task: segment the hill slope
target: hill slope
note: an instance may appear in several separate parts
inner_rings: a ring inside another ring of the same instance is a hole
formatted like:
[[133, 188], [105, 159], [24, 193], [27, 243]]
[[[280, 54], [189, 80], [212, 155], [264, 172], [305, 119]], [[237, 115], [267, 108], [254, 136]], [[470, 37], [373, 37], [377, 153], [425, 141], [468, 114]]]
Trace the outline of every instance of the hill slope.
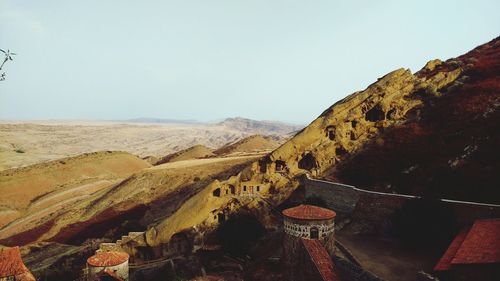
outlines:
[[75, 196], [81, 196], [88, 195], [127, 177], [133, 173], [151, 166], [148, 163], [130, 154], [123, 152], [98, 152], [49, 162], [18, 169], [13, 169], [0, 172], [0, 190], [3, 194], [0, 198], [0, 227], [16, 218], [20, 217], [34, 211], [51, 209], [56, 204], [63, 204], [65, 200], [75, 200]]
[[437, 61], [415, 74], [419, 80], [428, 80], [439, 75], [460, 71], [460, 75], [448, 86], [440, 88], [429, 88], [413, 91], [410, 96], [416, 97], [422, 102], [421, 106], [412, 110], [404, 119], [380, 133], [376, 139], [364, 145], [362, 149], [344, 160], [340, 165], [330, 168], [323, 173], [328, 177], [369, 189], [408, 194], [416, 194], [442, 198], [449, 198], [470, 201], [500, 203], [498, 194], [500, 163], [500, 150], [498, 146], [500, 142], [500, 67], [500, 40], [496, 39], [488, 44], [479, 47], [463, 56], [442, 63]]
[[[168, 215], [186, 200], [214, 179], [224, 179], [238, 172], [245, 165], [256, 157], [230, 157], [226, 158], [217, 158], [181, 161], [174, 162], [152, 167], [148, 164], [142, 169], [128, 177], [117, 182], [113, 181], [97, 188], [93, 188], [89, 185], [77, 187], [79, 194], [89, 189], [94, 191], [84, 196], [74, 196], [72, 188], [63, 195], [73, 196], [66, 199], [69, 204], [56, 204], [47, 208], [34, 208], [36, 204], [32, 204], [25, 215], [0, 229], [0, 244], [9, 245], [21, 245], [38, 241], [52, 241], [79, 244], [89, 238], [113, 238], [129, 231], [145, 229], [147, 225], [158, 219]], [[54, 195], [60, 199], [59, 192]]]
[[239, 153], [256, 153], [261, 152], [270, 151], [278, 147], [279, 143], [269, 137], [264, 137], [260, 135], [252, 135], [236, 142], [230, 143], [225, 145], [218, 149], [214, 151], [214, 154], [221, 155], [227, 155]]
[[303, 126], [274, 121], [260, 121], [243, 118], [239, 117], [233, 118], [228, 118], [223, 121], [216, 124], [218, 126], [240, 131], [252, 132], [253, 134], [270, 135], [288, 135], [294, 132], [303, 128]]
[[[497, 197], [498, 176], [491, 171], [498, 171], [499, 148], [493, 144], [498, 142], [498, 108], [500, 104], [499, 70], [500, 66], [500, 39], [495, 39], [463, 56], [443, 62], [436, 60], [428, 62], [422, 70], [414, 74], [404, 69], [398, 69], [380, 78], [363, 91], [356, 92], [330, 107], [308, 126], [273, 152], [248, 166], [240, 173], [227, 181], [215, 182], [207, 187], [260, 185], [267, 187], [260, 193], [270, 201], [281, 203], [300, 185], [300, 177], [306, 173], [319, 177], [327, 176], [342, 180], [347, 183], [360, 184], [367, 189], [377, 189], [380, 182], [396, 182], [398, 177], [392, 178], [391, 174], [411, 172], [413, 163], [428, 163], [452, 170], [463, 161], [476, 162], [476, 145], [483, 146], [484, 152], [478, 155], [480, 161], [468, 167], [479, 167], [472, 172], [463, 174], [469, 183], [486, 179], [479, 192], [469, 185], [460, 185], [460, 192], [449, 191], [453, 186], [432, 186], [441, 196], [469, 200], [473, 198], [489, 201]], [[188, 210], [182, 207], [178, 212], [147, 231], [148, 243], [155, 245], [169, 240], [171, 235], [189, 225], [177, 223], [181, 221], [210, 226], [216, 224], [210, 213], [188, 220]], [[228, 210], [228, 214], [235, 212], [247, 203], [213, 198], [208, 190], [187, 201], [185, 206], [193, 206], [200, 202], [211, 201], [211, 210]], [[450, 143], [449, 154], [436, 154], [446, 144], [431, 141], [433, 135], [439, 136]], [[438, 178], [442, 170], [424, 169], [424, 173], [414, 177]], [[412, 191], [416, 194], [422, 194], [423, 188], [391, 189], [392, 184], [387, 191]], [[378, 146], [385, 152], [395, 147], [395, 152], [379, 158]], [[412, 145], [397, 158], [394, 154], [403, 150], [407, 143]], [[262, 213], [265, 207], [257, 203], [255, 213]], [[408, 153], [416, 145], [423, 146], [415, 153]], [[358, 171], [362, 177], [356, 179]], [[483, 164], [486, 169], [479, 169]], [[433, 125], [437, 119], [442, 120]]]
[[155, 165], [178, 161], [205, 158], [209, 157], [214, 156], [213, 149], [211, 149], [205, 146], [201, 145], [197, 145], [186, 149], [170, 154], [164, 157], [158, 161]]
[[46, 121], [16, 122], [0, 121], [0, 170], [30, 165], [46, 161], [93, 152], [106, 150], [125, 151], [141, 157], [153, 156], [158, 158], [197, 145], [203, 145], [209, 147], [218, 147], [254, 134], [272, 135], [279, 139], [289, 137], [289, 133], [296, 130], [299, 126], [270, 121], [258, 121], [240, 118], [238, 119], [230, 119], [216, 124], [212, 123], [180, 122], [169, 120], [153, 120], [149, 119], [129, 121], [102, 121], [98, 122], [84, 121]]

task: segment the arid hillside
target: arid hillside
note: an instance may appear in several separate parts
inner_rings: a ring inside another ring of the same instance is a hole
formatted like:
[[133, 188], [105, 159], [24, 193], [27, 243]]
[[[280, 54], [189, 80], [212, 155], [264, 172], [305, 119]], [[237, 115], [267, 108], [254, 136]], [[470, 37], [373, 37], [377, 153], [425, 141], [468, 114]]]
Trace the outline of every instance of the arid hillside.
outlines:
[[228, 118], [223, 121], [218, 123], [217, 125], [223, 127], [234, 130], [252, 132], [253, 134], [268, 135], [276, 135], [278, 136], [291, 134], [303, 128], [303, 126], [296, 125], [292, 125], [287, 123], [272, 121], [259, 121], [238, 117], [234, 118]]
[[[262, 213], [267, 204], [236, 201], [223, 197], [217, 198], [211, 191], [235, 188], [242, 192], [249, 186], [261, 186], [260, 195], [277, 204], [285, 201], [299, 185], [301, 176], [308, 173], [315, 177], [333, 177], [338, 180], [359, 185], [365, 188], [379, 190], [381, 182], [388, 181], [383, 187], [385, 191], [411, 192], [415, 194], [424, 194], [424, 190], [433, 187], [435, 193], [443, 197], [491, 202], [497, 193], [498, 177], [495, 173], [498, 169], [498, 147], [491, 144], [498, 143], [498, 110], [500, 95], [498, 88], [499, 75], [500, 39], [495, 39], [463, 56], [445, 61], [435, 60], [428, 62], [423, 69], [414, 74], [404, 69], [398, 69], [380, 78], [363, 91], [356, 92], [330, 107], [308, 126], [273, 152], [248, 166], [237, 175], [225, 181], [213, 181], [207, 190], [190, 199], [177, 213], [148, 230], [148, 243], [154, 245], [167, 242], [174, 233], [192, 225], [215, 225], [213, 214], [223, 210], [228, 215], [253, 204], [255, 213]], [[433, 164], [452, 171], [466, 161], [473, 163], [468, 167], [480, 167], [484, 164], [485, 170], [475, 169], [462, 175], [468, 178], [465, 182], [472, 183], [484, 178], [484, 182], [480, 184], [481, 192], [477, 192], [476, 187], [463, 184], [456, 187], [449, 182], [444, 186], [427, 185], [419, 189], [411, 187], [404, 189], [392, 186], [392, 181], [397, 181], [401, 175], [418, 172], [414, 186], [433, 178], [441, 179], [443, 170], [432, 170]], [[206, 213], [186, 221], [189, 208], [201, 209], [197, 214]], [[396, 152], [382, 155], [376, 151], [379, 146], [384, 152], [394, 147]], [[406, 143], [411, 144], [406, 153], [396, 157]], [[448, 142], [432, 141], [432, 135], [443, 137]], [[422, 147], [414, 154], [407, 154], [416, 144]], [[448, 153], [440, 152], [446, 144], [451, 145]], [[197, 206], [201, 202], [211, 202], [210, 207]], [[415, 163], [425, 163], [429, 168], [419, 166], [412, 168]], [[478, 154], [482, 142], [486, 153]], [[399, 133], [394, 138], [389, 137], [395, 133]]]
[[439, 197], [498, 203], [498, 167], [500, 116], [500, 40], [498, 38], [460, 57], [446, 61], [434, 60], [427, 63], [423, 69], [414, 74], [404, 68], [394, 71], [379, 79], [363, 91], [357, 92], [336, 103], [288, 142], [261, 161], [259, 168], [262, 172], [277, 169], [291, 177], [307, 172], [317, 177], [325, 176], [343, 182], [374, 190], [422, 195], [429, 194]]
[[[112, 150], [113, 151], [125, 151], [140, 157], [152, 156], [159, 159], [172, 153], [197, 145], [201, 145], [212, 148], [217, 148], [229, 143], [234, 142], [254, 134], [272, 135], [279, 140], [289, 138], [290, 133], [302, 127], [278, 122], [258, 121], [240, 118], [234, 118], [218, 123], [173, 123], [153, 122], [149, 119], [123, 122], [59, 121], [38, 121], [28, 122], [0, 121], [0, 170], [9, 169], [91, 152]], [[153, 123], [143, 123], [148, 121]]]
[[213, 152], [214, 154], [219, 155], [226, 155], [243, 154], [258, 153], [269, 152], [278, 147], [279, 143], [270, 137], [266, 137], [259, 135], [252, 135], [241, 140], [231, 143], [226, 144]]
[[[78, 244], [90, 238], [114, 237], [133, 230], [143, 230], [150, 224], [174, 211], [186, 200], [214, 179], [224, 179], [238, 172], [241, 168], [256, 157], [234, 157], [179, 161], [151, 167], [148, 163], [135, 157], [143, 165], [127, 177], [123, 174], [121, 179], [112, 181], [103, 174], [100, 180], [78, 185], [72, 185], [63, 190], [50, 193], [44, 193], [31, 203], [27, 198], [23, 212], [19, 211], [18, 215], [10, 218], [10, 223], [0, 228], [0, 244], [7, 245], [24, 245], [28, 243], [39, 241], [51, 241]], [[24, 182], [22, 178], [12, 175], [12, 180]], [[22, 197], [23, 192], [11, 192]], [[64, 174], [64, 171], [53, 171], [57, 174]], [[16, 210], [6, 202], [7, 208]], [[78, 163], [78, 157], [71, 161]]]
[[190, 160], [194, 159], [207, 158], [214, 156], [213, 150], [205, 146], [201, 145], [197, 145], [168, 155], [162, 158], [155, 163], [155, 165], [185, 160]]
[[92, 153], [31, 166], [23, 168], [7, 170], [0, 172], [0, 189], [2, 193], [0, 200], [0, 228], [18, 218], [25, 217], [24, 221], [18, 221], [17, 224], [26, 224], [32, 215], [38, 219], [67, 205], [71, 205], [77, 200], [83, 199], [100, 190], [110, 186], [120, 181], [134, 173], [150, 166], [147, 162], [125, 152], [100, 152]]
[[[380, 78], [363, 90], [352, 94], [328, 108], [316, 119], [275, 150], [263, 156], [218, 157], [177, 161], [144, 168], [121, 181], [104, 187], [75, 203], [41, 215], [19, 218], [0, 229], [0, 244], [10, 245], [44, 241], [50, 241], [78, 245], [90, 238], [116, 239], [130, 231], [145, 231], [140, 247], [161, 249], [178, 233], [193, 237], [192, 241], [202, 248], [213, 246], [208, 238], [227, 218], [242, 213], [254, 215], [267, 230], [279, 229], [281, 222], [276, 209], [282, 202], [286, 204], [299, 188], [305, 173], [317, 178], [328, 178], [372, 190], [498, 203], [498, 161], [500, 89], [500, 40], [498, 38], [454, 59], [429, 61], [420, 71], [413, 73], [407, 69], [397, 69]], [[265, 147], [270, 138], [252, 137], [244, 141], [234, 143], [220, 149], [224, 155]], [[134, 255], [138, 242], [132, 239], [119, 245]], [[221, 126], [226, 128], [234, 126], [232, 120]], [[247, 126], [244, 122], [236, 127], [244, 131]], [[397, 276], [398, 266], [391, 276]], [[385, 260], [375, 259], [380, 265]]]
[[[497, 39], [462, 56], [445, 62], [433, 61], [415, 75], [420, 80], [428, 81], [439, 75], [444, 76], [451, 73], [460, 73], [453, 82], [443, 87], [427, 86], [423, 89], [415, 89], [407, 98], [421, 101], [420, 105], [408, 111], [404, 117], [394, 122], [394, 114], [399, 113], [391, 108], [381, 108], [373, 123], [380, 131], [378, 136], [344, 159], [340, 164], [328, 169], [324, 173], [329, 177], [347, 183], [374, 190], [407, 194], [417, 194], [440, 198], [446, 198], [499, 204], [500, 168], [500, 99], [500, 40]], [[394, 123], [387, 127], [380, 125], [387, 122]]]
[[165, 163], [186, 160], [201, 159], [205, 158], [249, 155], [264, 154], [269, 152], [278, 147], [280, 143], [272, 137], [269, 136], [254, 135], [247, 137], [240, 140], [226, 144], [215, 150], [202, 145], [197, 145], [168, 155], [154, 162], [154, 165], [164, 164]]

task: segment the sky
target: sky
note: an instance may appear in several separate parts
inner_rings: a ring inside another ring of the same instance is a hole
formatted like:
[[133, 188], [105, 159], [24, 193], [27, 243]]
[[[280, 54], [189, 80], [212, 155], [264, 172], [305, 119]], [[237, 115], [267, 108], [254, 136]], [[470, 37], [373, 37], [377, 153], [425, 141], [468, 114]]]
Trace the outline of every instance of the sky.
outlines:
[[147, 117], [209, 121], [238, 116], [260, 120], [277, 120], [301, 124], [309, 123], [332, 104], [355, 91], [362, 90], [387, 73], [398, 68], [408, 68], [416, 72], [428, 61], [435, 58], [446, 59], [457, 56], [500, 35], [500, 1], [355, 1], [235, 0], [135, 1], [87, 0], [33, 1], [0, 0], [0, 49], [9, 49], [19, 54], [4, 65], [7, 80], [0, 82], [0, 120], [86, 119], [93, 120], [111, 120]]

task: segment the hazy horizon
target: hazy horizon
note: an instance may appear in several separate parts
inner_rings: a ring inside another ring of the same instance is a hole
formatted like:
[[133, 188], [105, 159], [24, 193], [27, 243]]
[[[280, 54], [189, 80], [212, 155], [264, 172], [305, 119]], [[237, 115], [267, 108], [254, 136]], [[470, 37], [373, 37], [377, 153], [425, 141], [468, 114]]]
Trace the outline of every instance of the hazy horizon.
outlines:
[[175, 123], [192, 124], [213, 124], [221, 122], [230, 119], [239, 118], [246, 119], [254, 121], [265, 122], [282, 123], [292, 125], [305, 126], [310, 123], [300, 123], [277, 120], [253, 119], [240, 116], [230, 116], [228, 117], [210, 120], [182, 119], [169, 118], [141, 117], [126, 119], [70, 119], [72, 118], [64, 119], [0, 119], [0, 123], [27, 123], [32, 122], [37, 123], [66, 122], [70, 123], [73, 122], [77, 123], [80, 122], [84, 123], [89, 122], [87, 123], [97, 122], [95, 123], [103, 122], [103, 123], [107, 122], [116, 123], [120, 122], [125, 123], [135, 123], [139, 124], [144, 123], [171, 124]]
[[427, 61], [437, 58], [444, 60], [460, 55], [500, 35], [500, 1], [416, 1], [412, 3], [393, 1], [335, 3], [331, 1], [320, 1], [307, 5], [299, 1], [188, 1], [184, 2], [154, 1], [148, 3], [123, 1], [22, 1], [0, 0], [0, 47], [19, 54], [5, 64], [6, 80], [0, 83], [0, 120], [124, 120], [143, 118], [210, 121], [239, 116], [250, 119], [280, 121], [297, 124], [307, 124], [335, 102], [356, 91], [362, 90], [382, 76], [398, 68], [410, 68], [412, 72], [418, 71]]

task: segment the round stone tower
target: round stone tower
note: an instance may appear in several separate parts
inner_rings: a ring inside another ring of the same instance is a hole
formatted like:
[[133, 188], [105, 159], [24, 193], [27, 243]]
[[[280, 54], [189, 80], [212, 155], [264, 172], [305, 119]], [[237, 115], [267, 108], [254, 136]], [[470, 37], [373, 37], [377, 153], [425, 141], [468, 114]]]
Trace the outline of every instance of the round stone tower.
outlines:
[[129, 271], [128, 264], [129, 257], [128, 253], [111, 251], [112, 252], [99, 252], [92, 256], [87, 259], [87, 280], [91, 281], [106, 280], [123, 280], [128, 281], [129, 279], [128, 275]]
[[[303, 248], [301, 239], [318, 240], [324, 247], [331, 256], [334, 252], [335, 247], [334, 238], [334, 220], [336, 216], [335, 212], [331, 210], [311, 205], [299, 205], [299, 206], [287, 209], [282, 212], [284, 219], [284, 231], [285, 233], [283, 243], [283, 259], [286, 267], [290, 269], [300, 268], [300, 262]], [[290, 280], [294, 280], [293, 276], [289, 276]], [[293, 274], [292, 270], [287, 274]]]

